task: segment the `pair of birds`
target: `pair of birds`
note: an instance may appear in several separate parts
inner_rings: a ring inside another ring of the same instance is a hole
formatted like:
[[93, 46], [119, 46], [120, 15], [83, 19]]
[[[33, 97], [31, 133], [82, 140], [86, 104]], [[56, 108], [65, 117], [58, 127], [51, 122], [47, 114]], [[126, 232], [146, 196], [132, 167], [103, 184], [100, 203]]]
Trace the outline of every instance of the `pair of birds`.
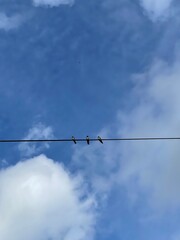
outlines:
[[[86, 141], [88, 145], [90, 144], [90, 140], [89, 136], [86, 136]], [[74, 136], [72, 136], [72, 140], [76, 145], [77, 142]], [[100, 142], [101, 143], [103, 144], [103, 142], [100, 136], [97, 137], [97, 138]]]

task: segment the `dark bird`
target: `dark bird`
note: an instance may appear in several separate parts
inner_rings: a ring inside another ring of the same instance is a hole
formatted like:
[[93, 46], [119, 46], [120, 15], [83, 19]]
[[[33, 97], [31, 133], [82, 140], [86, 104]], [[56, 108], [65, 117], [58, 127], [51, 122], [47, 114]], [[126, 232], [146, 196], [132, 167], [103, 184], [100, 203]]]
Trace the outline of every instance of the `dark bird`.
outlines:
[[88, 135], [86, 138], [86, 139], [88, 146], [90, 143], [90, 139]]
[[103, 142], [100, 136], [98, 136], [98, 140], [101, 141], [99, 142], [103, 144]]
[[75, 138], [76, 137], [72, 136], [72, 141], [76, 144], [77, 143]]

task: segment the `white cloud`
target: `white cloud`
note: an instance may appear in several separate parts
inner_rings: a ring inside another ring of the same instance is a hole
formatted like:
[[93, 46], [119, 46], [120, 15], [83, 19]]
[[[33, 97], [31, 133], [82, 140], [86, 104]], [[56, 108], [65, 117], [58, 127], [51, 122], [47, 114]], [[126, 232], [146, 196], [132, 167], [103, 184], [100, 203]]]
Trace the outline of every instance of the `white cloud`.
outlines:
[[[127, 114], [119, 113], [119, 134], [129, 137], [157, 137], [180, 136], [180, 129], [179, 125], [180, 119], [180, 96], [179, 91], [180, 87], [179, 76], [180, 78], [179, 61], [173, 66], [169, 66], [164, 63], [156, 62], [149, 72], [146, 74], [136, 78], [136, 86], [134, 96], [138, 101], [138, 105]], [[137, 191], [142, 191], [148, 194], [149, 203], [156, 207], [166, 209], [180, 207], [180, 191], [179, 187], [180, 181], [180, 165], [179, 156], [180, 154], [179, 141], [158, 141], [153, 142], [135, 142], [123, 143], [121, 151], [121, 168], [119, 174], [119, 180], [127, 184], [129, 183], [134, 184], [135, 182]]]
[[[23, 138], [26, 139], [48, 139], [54, 138], [53, 132], [52, 128], [48, 126], [48, 127], [41, 123], [39, 123], [31, 128], [28, 133], [26, 137]], [[38, 153], [42, 151], [46, 148], [46, 149], [49, 148], [49, 144], [47, 143], [39, 143], [41, 144], [33, 143], [20, 143], [18, 147], [18, 148], [22, 155], [27, 157]]]
[[[113, 142], [104, 142], [104, 144], [97, 142], [91, 142], [90, 145], [86, 145], [82, 147], [80, 144], [74, 147], [74, 153], [72, 159], [73, 164], [80, 167], [84, 176], [87, 179], [91, 186], [95, 195], [97, 196], [99, 201], [105, 201], [108, 196], [109, 192], [116, 181], [114, 174], [118, 168], [117, 161], [118, 156], [119, 158], [117, 145]], [[108, 137], [110, 133], [107, 129], [103, 129], [98, 135], [104, 138]]]
[[167, 15], [170, 8], [171, 4], [173, 1], [174, 0], [140, 0], [141, 3], [143, 7], [147, 12], [150, 17], [154, 20], [159, 19], [161, 17], [165, 17]]
[[89, 240], [93, 238], [93, 230], [95, 221], [94, 208], [94, 199], [87, 196], [85, 188], [83, 186], [81, 178], [77, 177], [73, 177], [66, 171], [62, 165], [42, 155], [28, 160], [24, 162], [20, 162], [14, 166], [9, 167], [5, 170], [0, 170], [0, 239], [7, 240], [61, 240], [59, 239], [68, 240]]
[[74, 1], [75, 0], [33, 0], [34, 5], [37, 6], [45, 6], [56, 7], [60, 5], [73, 5]]
[[[97, 142], [89, 150], [84, 148], [75, 150], [74, 161], [78, 162], [85, 170], [89, 178], [93, 178], [91, 179], [93, 187], [95, 179], [100, 179], [99, 191], [108, 191], [109, 187], [113, 187], [116, 182], [119, 186], [123, 186], [127, 189], [132, 201], [136, 200], [143, 194], [149, 206], [164, 211], [180, 208], [180, 146], [180, 141], [157, 141], [147, 142], [139, 141], [137, 142], [112, 142], [114, 143], [105, 142], [103, 146], [97, 146]], [[180, 136], [180, 72], [180, 62], [178, 61], [174, 64], [170, 66], [168, 64], [158, 61], [156, 61], [148, 72], [134, 78], [134, 89], [129, 97], [128, 104], [131, 102], [130, 110], [124, 111], [119, 111], [117, 121], [114, 128], [108, 136], [113, 137], [119, 136], [124, 137], [163, 137]], [[84, 159], [87, 162], [85, 167]]]
[[22, 23], [23, 23], [24, 19], [21, 15], [17, 14], [9, 17], [10, 16], [8, 16], [4, 13], [0, 13], [0, 29], [6, 30], [6, 31], [18, 28]]

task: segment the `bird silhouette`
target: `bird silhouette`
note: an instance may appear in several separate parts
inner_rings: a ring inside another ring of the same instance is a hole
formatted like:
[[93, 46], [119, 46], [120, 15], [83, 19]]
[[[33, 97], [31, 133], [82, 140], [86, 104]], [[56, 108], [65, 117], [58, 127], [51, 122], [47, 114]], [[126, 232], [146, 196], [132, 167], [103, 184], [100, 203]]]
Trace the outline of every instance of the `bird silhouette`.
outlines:
[[88, 146], [90, 143], [90, 139], [88, 135], [86, 138], [86, 139]]
[[72, 141], [76, 144], [77, 143], [75, 138], [76, 137], [72, 136]]
[[100, 136], [98, 136], [98, 140], [101, 141], [99, 142], [103, 144], [103, 142]]

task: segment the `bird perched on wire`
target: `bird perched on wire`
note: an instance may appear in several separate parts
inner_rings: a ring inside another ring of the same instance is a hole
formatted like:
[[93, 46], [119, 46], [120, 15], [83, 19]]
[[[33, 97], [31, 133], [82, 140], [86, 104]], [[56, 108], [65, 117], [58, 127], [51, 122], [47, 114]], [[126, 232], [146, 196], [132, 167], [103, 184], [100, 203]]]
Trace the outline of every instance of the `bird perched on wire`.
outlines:
[[99, 136], [98, 135], [98, 140], [101, 141], [99, 142], [103, 144], [102, 138]]
[[76, 137], [72, 136], [72, 141], [76, 144], [77, 143], [75, 138]]
[[86, 139], [88, 146], [90, 143], [90, 139], [88, 135], [86, 138]]

